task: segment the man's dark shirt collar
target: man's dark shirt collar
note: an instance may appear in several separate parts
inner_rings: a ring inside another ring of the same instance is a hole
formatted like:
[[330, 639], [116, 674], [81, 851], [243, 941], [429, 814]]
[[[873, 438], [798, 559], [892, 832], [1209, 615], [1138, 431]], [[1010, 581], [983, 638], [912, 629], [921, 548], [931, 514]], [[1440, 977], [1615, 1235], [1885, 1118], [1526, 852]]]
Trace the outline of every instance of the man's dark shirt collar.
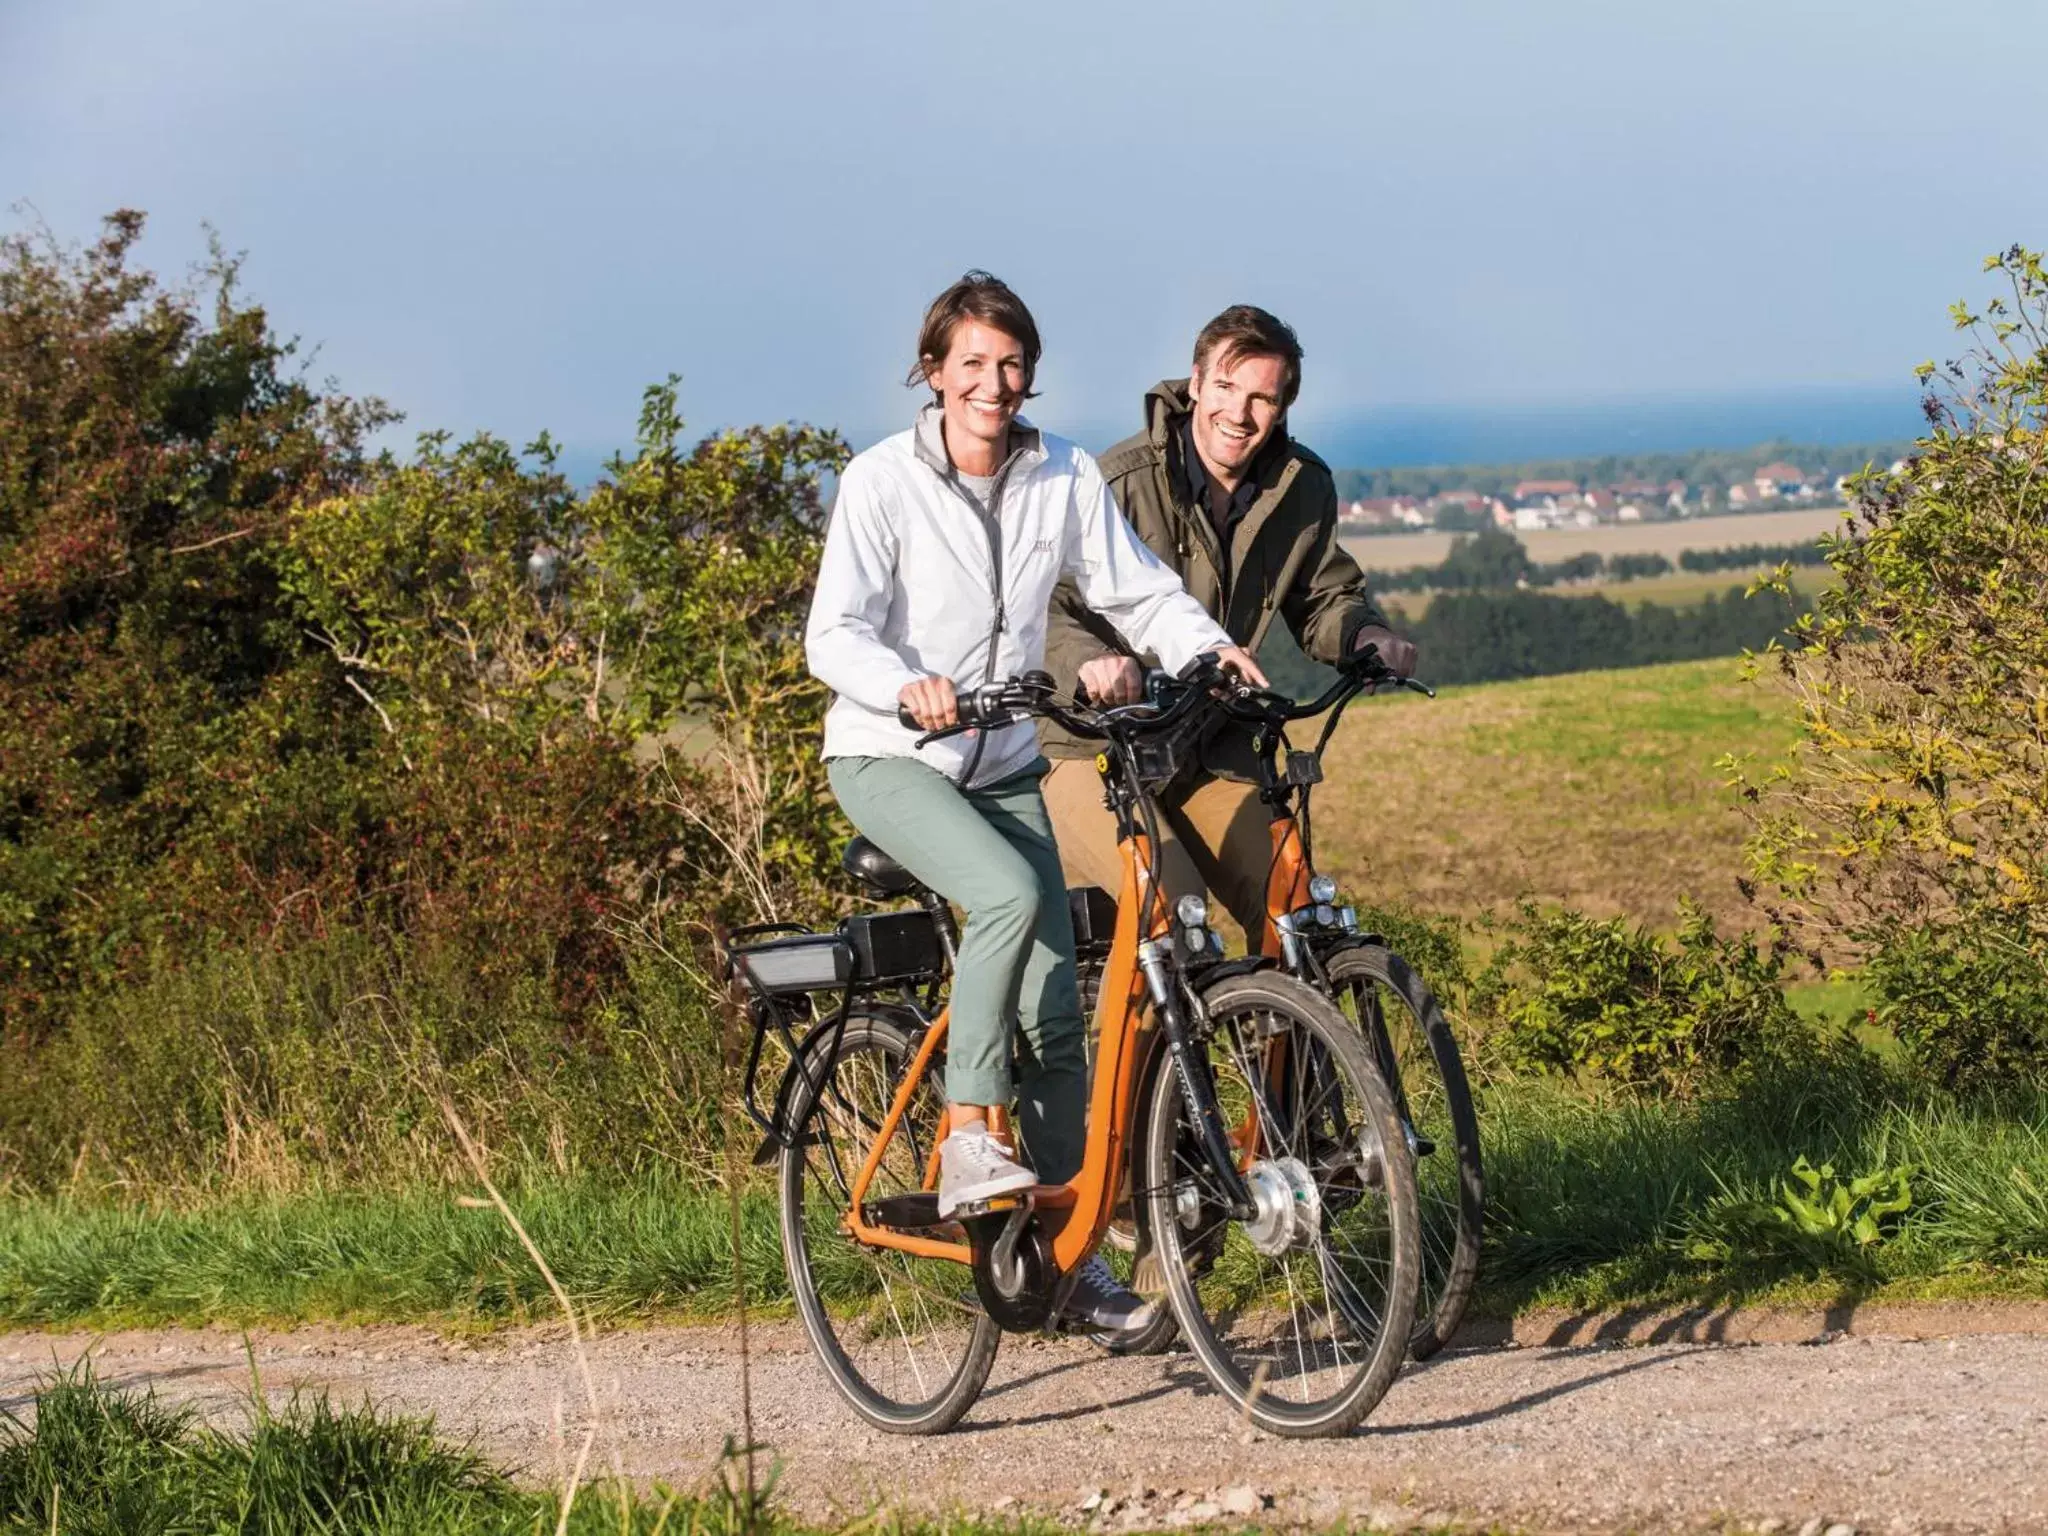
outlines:
[[1189, 503], [1206, 514], [1224, 551], [1228, 551], [1235, 527], [1248, 512], [1257, 497], [1270, 467], [1287, 451], [1287, 435], [1284, 422], [1276, 424], [1274, 431], [1247, 467], [1235, 488], [1226, 495], [1221, 485], [1212, 480], [1194, 444], [1191, 413], [1182, 418], [1178, 426], [1179, 444]]

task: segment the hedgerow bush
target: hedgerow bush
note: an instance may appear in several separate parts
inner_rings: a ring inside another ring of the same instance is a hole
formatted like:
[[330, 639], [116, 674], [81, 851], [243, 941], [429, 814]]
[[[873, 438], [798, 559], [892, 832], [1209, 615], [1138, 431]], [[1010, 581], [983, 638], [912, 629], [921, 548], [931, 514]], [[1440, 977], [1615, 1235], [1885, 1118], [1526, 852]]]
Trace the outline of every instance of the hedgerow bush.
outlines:
[[2006, 1085], [2048, 1082], [2048, 966], [2023, 926], [1986, 916], [1971, 924], [1931, 925], [1889, 936], [1873, 952], [1863, 974], [1876, 1000], [1875, 1016], [1900, 1040], [1921, 1068], [1946, 1087], [1963, 1092], [1994, 1091]]
[[[173, 288], [131, 265], [142, 216], [123, 212], [82, 252], [34, 235], [0, 241], [0, 1082], [0, 1173], [47, 1182], [68, 1166], [203, 1176], [264, 1146], [281, 1167], [391, 1165], [445, 1093], [501, 1134], [631, 1162], [720, 1108], [702, 950], [717, 922], [825, 907], [838, 822], [810, 731], [824, 700], [802, 665], [800, 626], [825, 521], [819, 482], [844, 460], [837, 436], [794, 425], [727, 432], [685, 448], [673, 378], [648, 390], [636, 445], [585, 492], [558, 473], [553, 447], [427, 434], [407, 461], [365, 446], [394, 413], [311, 385], [221, 257]], [[624, 1066], [667, 1075], [632, 1084]]]
[[1929, 1071], [1956, 1085], [2046, 1080], [2035, 996], [2048, 963], [2048, 570], [2048, 279], [2040, 255], [2016, 246], [1986, 262], [2003, 289], [1979, 310], [1958, 303], [1951, 315], [1966, 344], [1961, 358], [1920, 367], [1928, 429], [1900, 468], [1863, 477], [1854, 520], [1827, 548], [1839, 584], [1796, 629], [1798, 648], [1769, 655], [1800, 699], [1802, 733], [1790, 760], [1762, 771], [1732, 760], [1729, 767], [1750, 808], [1750, 869], [1775, 918], [1818, 955], [1872, 964], [1894, 1029]]

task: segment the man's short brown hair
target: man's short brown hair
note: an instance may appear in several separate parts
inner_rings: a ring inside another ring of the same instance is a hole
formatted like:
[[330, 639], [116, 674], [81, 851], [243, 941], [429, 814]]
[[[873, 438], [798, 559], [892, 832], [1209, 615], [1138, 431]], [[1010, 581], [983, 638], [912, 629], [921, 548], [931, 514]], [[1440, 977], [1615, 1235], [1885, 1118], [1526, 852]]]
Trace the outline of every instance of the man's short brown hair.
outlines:
[[1036, 323], [1027, 307], [1008, 285], [986, 271], [974, 269], [943, 291], [927, 308], [918, 337], [917, 356], [904, 381], [909, 388], [928, 381], [927, 362], [942, 362], [949, 352], [955, 330], [962, 321], [971, 318], [1013, 337], [1023, 349], [1026, 394], [1028, 398], [1042, 348]]
[[1271, 313], [1253, 305], [1233, 305], [1206, 324], [1196, 338], [1192, 359], [1195, 370], [1206, 370], [1213, 362], [1220, 365], [1246, 355], [1279, 357], [1284, 364], [1282, 410], [1290, 407], [1299, 392], [1303, 351], [1294, 330]]

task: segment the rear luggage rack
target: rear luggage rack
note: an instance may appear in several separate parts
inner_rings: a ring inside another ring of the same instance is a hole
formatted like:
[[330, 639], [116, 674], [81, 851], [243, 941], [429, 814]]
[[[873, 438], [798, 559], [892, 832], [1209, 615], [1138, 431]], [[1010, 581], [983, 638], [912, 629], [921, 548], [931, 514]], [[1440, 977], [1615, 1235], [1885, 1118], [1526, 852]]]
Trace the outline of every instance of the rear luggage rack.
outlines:
[[[744, 987], [752, 1031], [743, 1077], [743, 1105], [766, 1138], [754, 1161], [765, 1162], [789, 1142], [791, 1127], [783, 1125], [792, 1073], [827, 1082], [836, 1063], [840, 1032], [855, 994], [878, 991], [906, 994], [919, 987], [934, 987], [944, 974], [945, 956], [935, 913], [927, 907], [849, 916], [830, 931], [816, 931], [794, 923], [761, 924], [732, 930], [725, 941], [724, 974]], [[773, 1035], [790, 1057], [771, 1111], [760, 1106], [757, 1087], [767, 1041]], [[826, 1005], [813, 994], [838, 993], [838, 1006], [800, 1036], [797, 1029]]]

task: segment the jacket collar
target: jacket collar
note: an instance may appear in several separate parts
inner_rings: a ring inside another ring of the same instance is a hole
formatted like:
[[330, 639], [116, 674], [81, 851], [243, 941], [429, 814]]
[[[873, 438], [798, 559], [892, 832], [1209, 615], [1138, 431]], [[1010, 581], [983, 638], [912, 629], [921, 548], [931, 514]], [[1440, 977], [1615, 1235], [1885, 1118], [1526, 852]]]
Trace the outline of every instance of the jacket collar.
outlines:
[[[956, 471], [946, 450], [942, 429], [943, 408], [934, 400], [920, 408], [913, 427], [913, 448], [914, 456], [944, 478], [951, 478]], [[1011, 424], [1005, 464], [1016, 460], [1027, 467], [1046, 458], [1041, 431], [1019, 415]]]

